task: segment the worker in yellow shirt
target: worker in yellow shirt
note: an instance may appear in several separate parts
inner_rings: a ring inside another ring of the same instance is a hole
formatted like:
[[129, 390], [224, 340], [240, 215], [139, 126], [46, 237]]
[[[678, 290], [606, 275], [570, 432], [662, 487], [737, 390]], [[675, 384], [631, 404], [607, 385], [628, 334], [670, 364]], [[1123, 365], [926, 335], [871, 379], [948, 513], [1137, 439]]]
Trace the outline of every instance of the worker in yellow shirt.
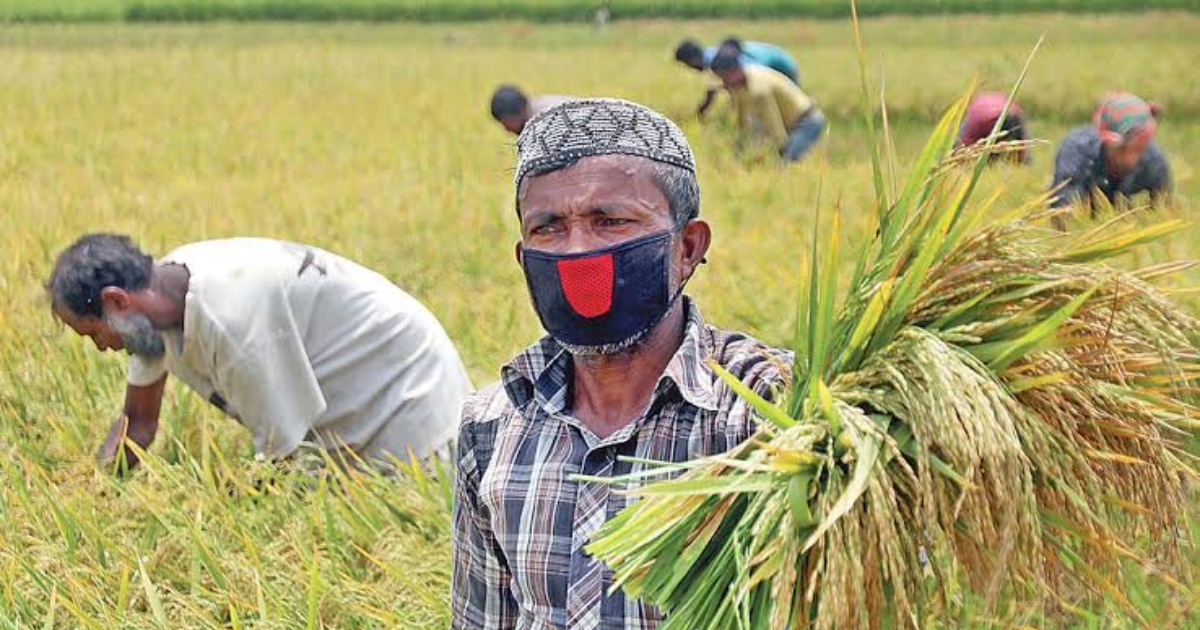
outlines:
[[799, 161], [819, 140], [826, 126], [826, 119], [812, 99], [787, 77], [769, 68], [743, 64], [737, 54], [723, 50], [713, 59], [710, 67], [721, 79], [730, 96], [743, 134], [763, 134], [772, 142], [785, 162]]

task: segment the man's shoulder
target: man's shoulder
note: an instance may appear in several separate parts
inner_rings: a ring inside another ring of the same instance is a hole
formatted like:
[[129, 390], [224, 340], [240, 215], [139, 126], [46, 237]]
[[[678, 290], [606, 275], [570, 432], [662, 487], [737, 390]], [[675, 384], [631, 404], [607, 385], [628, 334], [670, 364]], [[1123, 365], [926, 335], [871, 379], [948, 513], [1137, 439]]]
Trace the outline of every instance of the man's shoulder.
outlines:
[[1076, 149], [1089, 147], [1093, 145], [1099, 145], [1099, 136], [1094, 127], [1090, 125], [1082, 125], [1069, 130], [1060, 143], [1060, 149], [1065, 148], [1074, 148]]
[[462, 419], [462, 426], [475, 425], [495, 424], [514, 411], [515, 409], [502, 382], [496, 381], [481, 388], [468, 396], [463, 406]]
[[1082, 126], [1070, 130], [1059, 144], [1056, 154], [1056, 161], [1060, 169], [1064, 167], [1081, 168], [1090, 160], [1099, 156], [1100, 150], [1100, 144], [1099, 137], [1092, 126]]
[[477, 478], [489, 467], [497, 436], [501, 427], [517, 412], [506, 392], [503, 382], [497, 381], [481, 388], [469, 396], [464, 403], [458, 433], [456, 462], [461, 473]]
[[790, 350], [772, 346], [746, 333], [707, 326], [712, 342], [712, 358], [719, 365], [753, 389], [760, 390], [764, 387], [781, 384], [789, 380], [794, 354]]
[[742, 53], [758, 59], [766, 57], [781, 56], [790, 56], [782, 47], [768, 42], [756, 41], [742, 41]]
[[1151, 141], [1147, 147], [1145, 155], [1148, 161], [1157, 166], [1165, 167], [1167, 162], [1167, 157], [1165, 153], [1157, 142]]
[[1150, 142], [1139, 164], [1138, 174], [1141, 181], [1147, 188], [1161, 188], [1168, 185], [1170, 177], [1170, 170], [1167, 157], [1156, 142]]
[[[253, 237], [232, 237], [228, 238], [195, 241], [181, 245], [164, 256], [164, 260], [169, 261], [191, 263], [210, 263], [228, 262], [231, 255], [249, 251], [260, 255], [269, 248], [280, 248], [293, 244], [272, 239]], [[296, 247], [304, 247], [299, 245], [292, 245]]]
[[746, 76], [747, 89], [752, 91], [765, 89], [770, 84], [771, 73], [775, 71], [764, 65], [756, 63], [743, 65], [743, 72]]
[[745, 66], [748, 88], [756, 96], [763, 98], [773, 98], [777, 93], [786, 92], [790, 93], [799, 90], [791, 80], [777, 70], [767, 66]]
[[[307, 257], [320, 264], [326, 253], [316, 248], [263, 238], [238, 237], [225, 239], [199, 241], [183, 245], [163, 257], [162, 263], [183, 265], [189, 271], [189, 293], [200, 295], [225, 302], [252, 296], [263, 282], [274, 283], [286, 269], [298, 269]], [[242, 296], [228, 296], [231, 291], [242, 291]]]

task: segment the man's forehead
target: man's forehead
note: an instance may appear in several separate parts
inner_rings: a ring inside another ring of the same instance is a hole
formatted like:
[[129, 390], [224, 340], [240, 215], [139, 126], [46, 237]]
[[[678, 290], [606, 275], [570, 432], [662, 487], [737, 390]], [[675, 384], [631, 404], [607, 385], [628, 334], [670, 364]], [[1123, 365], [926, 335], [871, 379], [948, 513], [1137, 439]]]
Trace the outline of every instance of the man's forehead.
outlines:
[[653, 174], [654, 162], [644, 157], [623, 155], [601, 155], [581, 158], [561, 168], [546, 171], [541, 173], [529, 175], [523, 183], [526, 186], [539, 180], [544, 181], [548, 179], [608, 177], [627, 179], [640, 176], [649, 177]]
[[68, 308], [60, 304], [53, 304], [52, 311], [57, 319], [80, 334], [88, 325], [93, 320], [97, 319], [93, 317], [86, 317], [80, 316], [74, 313]]

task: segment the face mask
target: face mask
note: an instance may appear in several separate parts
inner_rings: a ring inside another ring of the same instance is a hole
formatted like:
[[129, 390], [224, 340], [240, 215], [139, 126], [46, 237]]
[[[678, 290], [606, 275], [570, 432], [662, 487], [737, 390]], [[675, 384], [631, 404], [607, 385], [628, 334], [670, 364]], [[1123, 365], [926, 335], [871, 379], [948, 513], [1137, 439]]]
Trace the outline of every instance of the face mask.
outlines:
[[534, 306], [546, 331], [575, 354], [611, 354], [632, 346], [646, 336], [664, 317], [682, 289], [671, 295], [669, 290], [670, 246], [674, 230], [639, 238], [590, 252], [560, 255], [536, 250], [522, 250], [522, 264]]

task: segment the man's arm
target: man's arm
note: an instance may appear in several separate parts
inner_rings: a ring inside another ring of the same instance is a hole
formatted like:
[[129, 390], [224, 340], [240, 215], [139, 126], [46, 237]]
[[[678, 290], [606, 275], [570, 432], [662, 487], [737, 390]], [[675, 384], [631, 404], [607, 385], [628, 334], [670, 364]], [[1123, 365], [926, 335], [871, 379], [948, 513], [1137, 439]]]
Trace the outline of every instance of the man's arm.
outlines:
[[518, 607], [511, 590], [511, 572], [503, 553], [492, 531], [486, 509], [480, 501], [479, 484], [482, 473], [474, 431], [476, 424], [471, 419], [471, 402], [468, 403], [458, 442], [452, 539], [451, 629], [510, 630], [515, 627], [518, 620]]
[[1052, 207], [1060, 207], [1079, 202], [1085, 202], [1089, 201], [1090, 185], [1089, 171], [1092, 165], [1092, 161], [1081, 146], [1066, 139], [1059, 148], [1055, 157], [1054, 179], [1051, 188], [1057, 191], [1057, 198], [1052, 202]]
[[704, 98], [696, 111], [697, 118], [703, 118], [707, 111], [711, 106], [715, 100], [718, 88], [711, 86], [707, 86]]
[[733, 103], [735, 111], [735, 115], [738, 127], [743, 136], [751, 131], [751, 113], [744, 96], [742, 98], [734, 99]]
[[782, 152], [786, 148], [788, 141], [788, 131], [785, 125], [776, 100], [769, 94], [760, 94], [755, 96], [755, 106], [760, 123], [770, 138], [775, 148]]
[[162, 399], [166, 378], [165, 373], [156, 381], [146, 386], [127, 385], [123, 414], [115, 420], [97, 453], [97, 458], [101, 466], [106, 469], [117, 467], [131, 469], [138, 464], [138, 457], [125, 441], [126, 437], [143, 450], [149, 447], [157, 432]]
[[1169, 206], [1171, 201], [1171, 179], [1169, 165], [1165, 156], [1156, 145], [1152, 145], [1147, 153], [1146, 186], [1149, 192], [1151, 208], [1160, 209]]
[[[1056, 196], [1051, 202], [1052, 207], [1061, 208], [1076, 204], [1090, 206], [1091, 202], [1089, 187], [1090, 183], [1088, 173], [1091, 166], [1091, 160], [1080, 146], [1067, 140], [1060, 145], [1055, 157], [1054, 178], [1051, 187]], [[1065, 215], [1058, 215], [1052, 218], [1052, 225], [1060, 231], [1066, 231]]]

